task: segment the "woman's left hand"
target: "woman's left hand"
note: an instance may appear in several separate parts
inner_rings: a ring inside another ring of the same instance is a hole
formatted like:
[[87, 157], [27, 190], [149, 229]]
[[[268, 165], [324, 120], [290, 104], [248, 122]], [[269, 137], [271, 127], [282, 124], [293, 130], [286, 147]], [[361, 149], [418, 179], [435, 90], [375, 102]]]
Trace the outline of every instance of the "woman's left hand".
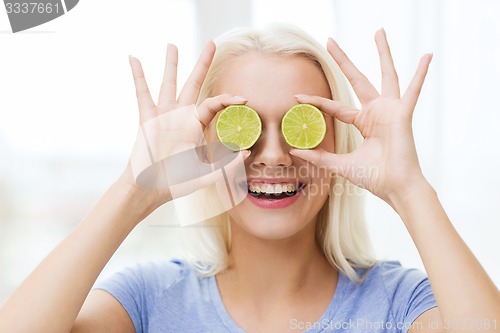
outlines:
[[433, 54], [427, 54], [422, 57], [412, 81], [402, 97], [400, 95], [400, 88], [389, 47], [384, 30], [380, 29], [375, 35], [375, 39], [380, 59], [382, 75], [381, 95], [331, 38], [328, 43], [327, 49], [348, 79], [361, 103], [361, 109], [322, 97], [303, 95], [297, 95], [298, 102], [312, 104], [343, 122], [353, 124], [360, 132], [365, 139], [358, 149], [348, 154], [335, 154], [320, 149], [308, 150], [293, 149], [290, 153], [320, 167], [325, 167], [361, 187], [366, 189], [391, 204], [395, 197], [404, 195], [416, 185], [426, 183], [421, 171], [416, 151], [412, 130], [412, 115]]

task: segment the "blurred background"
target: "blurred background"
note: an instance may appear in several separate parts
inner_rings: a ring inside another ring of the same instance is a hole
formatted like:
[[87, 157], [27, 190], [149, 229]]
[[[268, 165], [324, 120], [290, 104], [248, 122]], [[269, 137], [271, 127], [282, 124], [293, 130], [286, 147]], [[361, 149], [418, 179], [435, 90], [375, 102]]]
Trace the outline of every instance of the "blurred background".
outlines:
[[[494, 0], [383, 0], [379, 1], [363, 0], [237, 0], [86, 0], [79, 3], [72, 11], [56, 20], [24, 32], [12, 34], [5, 10], [0, 12], [0, 305], [45, 255], [82, 220], [124, 168], [136, 134], [138, 117], [133, 83], [127, 56], [131, 54], [141, 59], [152, 94], [157, 97], [162, 76], [166, 45], [172, 42], [179, 47], [179, 82], [185, 81], [204, 43], [236, 25], [260, 27], [272, 22], [288, 22], [303, 28], [323, 44], [329, 35], [335, 38], [356, 64], [379, 87], [379, 66], [373, 35], [380, 26], [386, 29], [403, 90], [407, 85], [422, 54], [433, 51], [434, 59], [415, 114], [414, 129], [420, 160], [425, 174], [437, 190], [444, 206], [457, 229], [496, 283], [500, 286], [499, 242], [500, 224], [500, 142], [498, 138], [500, 79], [500, 3]], [[130, 235], [109, 263], [101, 277], [140, 260], [152, 260], [173, 256], [181, 244], [177, 222], [167, 206], [155, 212]], [[381, 259], [395, 259], [410, 267], [423, 268], [417, 252], [398, 215], [379, 199], [368, 196], [366, 213], [377, 255]]]

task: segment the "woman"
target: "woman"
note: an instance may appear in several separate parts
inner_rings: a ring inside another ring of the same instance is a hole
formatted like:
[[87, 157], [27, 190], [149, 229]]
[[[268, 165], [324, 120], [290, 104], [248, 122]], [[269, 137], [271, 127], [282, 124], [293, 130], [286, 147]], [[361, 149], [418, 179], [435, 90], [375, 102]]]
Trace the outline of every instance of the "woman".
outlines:
[[[151, 98], [140, 63], [135, 57], [130, 60], [136, 87], [142, 125], [171, 111], [172, 129], [181, 123], [195, 133], [203, 128], [208, 142], [217, 141], [214, 126], [217, 113], [230, 104], [246, 104], [258, 111], [263, 124], [263, 134], [244, 156], [248, 189], [273, 192], [277, 184], [290, 187], [296, 195], [277, 205], [263, 194], [247, 196], [239, 205], [206, 223], [216, 222], [218, 227], [204, 229], [206, 243], [192, 261], [172, 260], [168, 263], [142, 264], [119, 273], [89, 292], [99, 274], [116, 249], [137, 224], [158, 207], [175, 196], [170, 190], [139, 185], [132, 163], [106, 193], [92, 212], [38, 267], [0, 310], [0, 332], [230, 332], [349, 331], [440, 332], [447, 328], [470, 332], [494, 330], [500, 310], [500, 297], [497, 289], [451, 225], [434, 191], [421, 172], [412, 135], [411, 119], [432, 55], [424, 55], [408, 88], [402, 97], [384, 31], [377, 31], [375, 38], [381, 61], [382, 87], [380, 95], [332, 39], [327, 42], [328, 53], [302, 32], [290, 27], [275, 27], [261, 32], [238, 30], [222, 37], [217, 45], [208, 43], [178, 99], [176, 93], [177, 50], [172, 45], [168, 48], [164, 78], [157, 105]], [[417, 247], [430, 278], [415, 270], [404, 269], [396, 262], [375, 262], [371, 256], [360, 212], [359, 200], [351, 183], [368, 190], [397, 210]], [[327, 134], [319, 147], [312, 150], [297, 150], [288, 146], [281, 135], [280, 122], [285, 112], [296, 103], [311, 103], [325, 112]], [[354, 108], [341, 72], [345, 74], [361, 103], [361, 109]], [[356, 150], [356, 127], [365, 139]], [[162, 150], [174, 152], [168, 141]], [[195, 142], [200, 138], [193, 134], [189, 139]], [[187, 107], [197, 102], [197, 108]]]

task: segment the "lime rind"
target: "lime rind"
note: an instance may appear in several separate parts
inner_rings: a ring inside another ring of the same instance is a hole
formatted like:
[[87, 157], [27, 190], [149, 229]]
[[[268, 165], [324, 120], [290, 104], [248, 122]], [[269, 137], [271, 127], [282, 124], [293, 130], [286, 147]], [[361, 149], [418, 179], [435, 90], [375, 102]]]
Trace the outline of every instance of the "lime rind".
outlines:
[[216, 133], [221, 143], [229, 149], [235, 151], [244, 150], [250, 148], [256, 143], [262, 132], [262, 124], [259, 116], [257, 112], [251, 108], [245, 105], [230, 105], [219, 113], [216, 123]]
[[288, 111], [286, 113], [281, 121], [282, 133], [287, 144], [298, 149], [312, 149], [318, 146], [324, 139], [326, 132], [326, 123], [322, 112], [316, 107], [310, 104], [297, 104]]

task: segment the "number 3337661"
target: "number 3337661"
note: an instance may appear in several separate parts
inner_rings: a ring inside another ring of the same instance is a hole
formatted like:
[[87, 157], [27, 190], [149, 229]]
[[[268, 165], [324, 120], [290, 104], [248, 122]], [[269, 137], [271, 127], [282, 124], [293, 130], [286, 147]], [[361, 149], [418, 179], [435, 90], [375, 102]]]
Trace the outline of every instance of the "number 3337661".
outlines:
[[59, 3], [51, 4], [53, 3], [47, 3], [26, 2], [22, 3], [5, 3], [6, 9], [8, 14], [14, 13], [15, 14], [40, 13], [39, 14], [45, 13], [49, 14], [53, 12], [58, 13], [60, 9], [59, 7]]

